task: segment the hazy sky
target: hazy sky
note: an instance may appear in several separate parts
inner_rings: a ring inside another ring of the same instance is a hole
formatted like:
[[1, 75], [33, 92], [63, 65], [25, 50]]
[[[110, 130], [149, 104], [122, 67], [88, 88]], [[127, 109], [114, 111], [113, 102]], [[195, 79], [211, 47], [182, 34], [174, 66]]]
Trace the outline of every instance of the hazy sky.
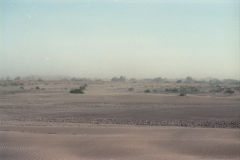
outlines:
[[197, 78], [206, 77], [229, 78], [235, 78], [240, 79], [240, 0], [234, 0], [114, 0], [0, 0], [0, 76], [51, 75], [64, 75], [97, 78], [107, 78], [115, 76], [124, 75], [130, 78], [158, 77], [181, 78], [189, 75]]

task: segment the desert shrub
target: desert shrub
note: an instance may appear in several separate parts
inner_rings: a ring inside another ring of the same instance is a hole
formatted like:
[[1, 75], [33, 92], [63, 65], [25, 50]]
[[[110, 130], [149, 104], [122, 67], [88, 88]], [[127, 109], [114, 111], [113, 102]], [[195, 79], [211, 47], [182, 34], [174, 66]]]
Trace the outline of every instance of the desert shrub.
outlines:
[[230, 88], [228, 88], [223, 92], [229, 94], [233, 94], [234, 92], [235, 91]]
[[129, 81], [133, 83], [137, 83], [137, 80], [135, 78], [131, 78]]
[[145, 93], [149, 93], [152, 92], [148, 89], [144, 90]]
[[21, 78], [22, 77], [18, 76], [13, 80], [21, 80]]
[[81, 86], [80, 85], [80, 89], [85, 90], [87, 86], [87, 84], [85, 84]]
[[80, 88], [72, 89], [70, 91], [70, 93], [77, 94], [84, 94], [84, 90], [86, 89], [87, 85], [88, 84], [85, 84], [79, 87]]
[[223, 91], [225, 89], [223, 88], [219, 85], [218, 84], [215, 88], [210, 90], [209, 92], [214, 93], [218, 93]]
[[232, 84], [239, 85], [240, 83], [240, 81], [239, 80], [231, 79], [224, 79], [222, 82], [226, 84]]
[[191, 86], [186, 88], [189, 93], [194, 93], [199, 92], [199, 89], [196, 87]]
[[116, 77], [113, 77], [111, 80], [111, 81], [116, 82], [125, 82], [126, 80], [127, 79], [123, 76], [118, 77], [120, 78]]
[[44, 82], [44, 80], [40, 78], [36, 81], [43, 82]]
[[35, 89], [38, 90], [41, 88], [38, 86], [37, 85]]
[[240, 91], [240, 87], [234, 87], [234, 90]]
[[8, 85], [13, 86], [20, 86], [25, 85], [23, 83], [14, 81], [12, 81], [8, 83]]
[[75, 89], [71, 89], [70, 92], [70, 93], [79, 94], [84, 94], [84, 93], [83, 89], [79, 88]]
[[186, 93], [185, 92], [181, 92], [180, 91], [179, 96], [186, 96]]
[[133, 91], [135, 89], [132, 87], [127, 89], [129, 90], [127, 91]]
[[122, 81], [126, 81], [126, 78], [124, 76], [120, 76], [119, 80]]
[[185, 78], [184, 82], [189, 83], [190, 83], [194, 82], [193, 78], [189, 76]]
[[216, 79], [210, 79], [209, 82], [211, 84], [220, 84], [222, 82], [220, 80]]
[[179, 96], [186, 96], [187, 95], [187, 91], [186, 88], [182, 87], [180, 87], [179, 94]]
[[89, 79], [85, 78], [77, 78], [73, 77], [72, 79], [71, 77], [71, 81], [87, 81]]
[[18, 88], [20, 88], [20, 89], [24, 90], [24, 87], [22, 86]]
[[181, 83], [183, 81], [181, 80], [177, 80], [176, 83]]
[[164, 79], [160, 77], [156, 77], [158, 78], [154, 78], [153, 81], [156, 82], [162, 82]]
[[6, 87], [7, 87], [7, 84], [6, 83], [1, 86]]
[[169, 92], [176, 93], [179, 91], [177, 88], [167, 88], [166, 87], [165, 92]]

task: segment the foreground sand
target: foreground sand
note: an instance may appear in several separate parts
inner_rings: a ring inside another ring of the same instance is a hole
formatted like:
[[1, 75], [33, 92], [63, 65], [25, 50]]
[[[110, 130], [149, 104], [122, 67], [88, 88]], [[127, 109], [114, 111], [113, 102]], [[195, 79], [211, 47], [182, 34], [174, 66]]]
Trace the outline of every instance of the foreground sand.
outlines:
[[0, 126], [0, 155], [2, 160], [99, 160], [103, 159], [112, 160], [147, 160], [167, 160], [182, 159], [187, 160], [194, 159], [232, 159], [236, 160], [240, 158], [240, 134], [238, 129], [191, 128], [167, 127], [153, 127], [141, 126], [141, 127], [121, 125], [88, 125], [83, 124], [76, 126], [59, 126], [54, 124], [50, 126], [24, 126], [20, 127], [14, 126]]

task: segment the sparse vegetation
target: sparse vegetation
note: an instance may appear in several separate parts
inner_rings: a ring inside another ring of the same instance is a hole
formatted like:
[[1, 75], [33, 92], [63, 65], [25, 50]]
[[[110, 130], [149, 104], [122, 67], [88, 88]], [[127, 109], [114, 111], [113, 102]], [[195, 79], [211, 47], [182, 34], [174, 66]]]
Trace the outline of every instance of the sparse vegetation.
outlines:
[[116, 77], [114, 77], [110, 80], [114, 82], [120, 81], [118, 82], [125, 82], [126, 80], [127, 79], [123, 76], [118, 77], [120, 78]]
[[182, 83], [182, 80], [177, 80], [176, 83]]
[[84, 94], [84, 91], [80, 88], [76, 88], [78, 89], [72, 89], [71, 88], [70, 93], [79, 94]]
[[190, 83], [194, 82], [193, 78], [189, 76], [185, 78], [184, 82], [189, 83]]
[[86, 89], [87, 85], [88, 84], [85, 84], [79, 87], [80, 88], [72, 89], [70, 91], [70, 93], [77, 94], [84, 94], [84, 90]]
[[150, 89], [147, 89], [143, 91], [146, 93], [150, 93], [151, 92]]
[[240, 91], [240, 87], [234, 87], [234, 90], [239, 91]]
[[183, 93], [184, 91], [185, 95], [187, 93], [195, 93], [199, 92], [199, 89], [197, 87], [189, 86], [184, 86], [183, 88], [183, 86], [179, 88], [167, 88], [166, 87], [165, 92], [172, 93]]
[[217, 86], [209, 91], [211, 93], [218, 93], [223, 91], [225, 89], [219, 85], [215, 85]]
[[215, 78], [214, 79], [210, 79], [209, 82], [211, 84], [220, 84], [221, 82], [221, 81]]
[[135, 78], [131, 78], [129, 81], [133, 83], [137, 83], [137, 80]]
[[180, 92], [179, 96], [186, 96], [186, 93], [184, 92]]
[[19, 80], [8, 80], [0, 82], [0, 86], [6, 87], [9, 86], [22, 86], [25, 84]]
[[38, 86], [37, 85], [35, 89], [38, 90], [41, 88]]
[[162, 82], [164, 79], [160, 77], [156, 77], [158, 78], [154, 78], [153, 81], [156, 82]]
[[12, 81], [8, 83], [8, 85], [13, 86], [20, 86], [25, 85], [23, 83], [14, 81]]
[[89, 79], [85, 78], [77, 78], [73, 77], [72, 79], [71, 77], [71, 81], [87, 81]]
[[43, 82], [44, 82], [43, 79], [40, 78], [36, 81]]
[[165, 92], [177, 93], [179, 90], [178, 88], [167, 88], [166, 87]]
[[129, 90], [127, 91], [134, 91], [134, 88], [132, 87], [127, 89]]
[[228, 88], [223, 92], [229, 94], [233, 94], [234, 92], [235, 91], [230, 88]]
[[18, 76], [13, 80], [18, 80], [16, 81], [21, 80], [21, 78], [22, 77]]
[[199, 89], [197, 87], [189, 86], [190, 87], [185, 87], [186, 91], [189, 93], [195, 93], [199, 92]]
[[179, 96], [186, 96], [187, 95], [187, 91], [186, 88], [182, 87], [180, 87]]

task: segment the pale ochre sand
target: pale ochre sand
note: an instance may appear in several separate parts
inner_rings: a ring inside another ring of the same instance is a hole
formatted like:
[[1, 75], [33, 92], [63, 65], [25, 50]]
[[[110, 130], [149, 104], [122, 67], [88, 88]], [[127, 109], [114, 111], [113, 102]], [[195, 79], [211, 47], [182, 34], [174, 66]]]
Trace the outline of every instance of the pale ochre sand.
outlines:
[[224, 129], [169, 127], [158, 127], [114, 125], [92, 125], [86, 124], [67, 126], [54, 126], [53, 124], [50, 126], [32, 126], [18, 127], [14, 126], [8, 127], [0, 127], [0, 156], [2, 160], [141, 160], [187, 160], [206, 159], [210, 160], [215, 159], [228, 159], [236, 160], [240, 158], [240, 133], [238, 129]]

